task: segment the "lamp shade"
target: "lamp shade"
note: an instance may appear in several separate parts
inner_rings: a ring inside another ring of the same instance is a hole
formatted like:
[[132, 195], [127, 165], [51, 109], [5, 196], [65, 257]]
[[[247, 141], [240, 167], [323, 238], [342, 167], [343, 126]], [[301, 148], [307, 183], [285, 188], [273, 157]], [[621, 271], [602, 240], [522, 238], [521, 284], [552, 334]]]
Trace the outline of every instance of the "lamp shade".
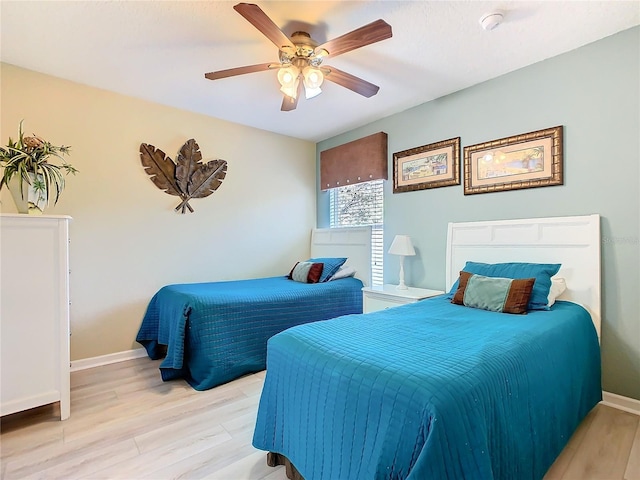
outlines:
[[416, 254], [410, 237], [407, 235], [396, 235], [389, 249], [388, 253], [395, 255], [412, 256]]

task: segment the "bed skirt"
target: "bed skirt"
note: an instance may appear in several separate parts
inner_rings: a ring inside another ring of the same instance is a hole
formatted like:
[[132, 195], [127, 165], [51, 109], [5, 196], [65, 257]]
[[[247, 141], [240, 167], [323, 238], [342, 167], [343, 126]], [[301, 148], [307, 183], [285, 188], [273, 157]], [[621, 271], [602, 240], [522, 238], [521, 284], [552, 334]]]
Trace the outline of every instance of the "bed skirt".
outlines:
[[275, 467], [280, 465], [284, 465], [287, 478], [291, 480], [304, 480], [304, 478], [298, 471], [288, 458], [283, 455], [277, 453], [271, 452], [267, 452], [267, 465], [271, 467]]

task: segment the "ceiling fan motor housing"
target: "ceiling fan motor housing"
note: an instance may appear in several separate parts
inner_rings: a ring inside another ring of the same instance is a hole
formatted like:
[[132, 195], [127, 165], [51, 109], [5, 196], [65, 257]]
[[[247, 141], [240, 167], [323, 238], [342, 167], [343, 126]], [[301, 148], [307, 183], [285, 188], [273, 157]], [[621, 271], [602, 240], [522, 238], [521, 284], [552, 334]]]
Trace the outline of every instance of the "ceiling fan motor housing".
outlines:
[[313, 40], [307, 32], [298, 31], [291, 34], [291, 39], [293, 43], [296, 48], [296, 53], [298, 56], [309, 57], [313, 55], [314, 51], [318, 44]]
[[286, 46], [281, 47], [279, 54], [280, 63], [284, 66], [293, 65], [299, 68], [309, 65], [317, 68], [322, 62], [322, 58], [328, 54], [325, 49], [318, 52], [315, 51], [318, 45], [307, 32], [297, 31], [290, 36], [294, 47]]

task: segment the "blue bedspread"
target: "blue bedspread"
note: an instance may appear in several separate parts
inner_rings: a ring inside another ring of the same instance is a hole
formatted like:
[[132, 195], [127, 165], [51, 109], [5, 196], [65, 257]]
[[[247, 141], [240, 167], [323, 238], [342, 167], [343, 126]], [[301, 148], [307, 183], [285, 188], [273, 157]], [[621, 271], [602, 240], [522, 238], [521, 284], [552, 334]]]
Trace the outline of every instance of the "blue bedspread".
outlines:
[[433, 480], [541, 479], [586, 414], [601, 400], [599, 343], [589, 315], [580, 305], [559, 301], [548, 311], [533, 311], [525, 315], [502, 314], [455, 305], [442, 296], [409, 305], [363, 315], [353, 315], [293, 328], [274, 336], [268, 343], [267, 371], [253, 439], [254, 447], [286, 455], [306, 480], [394, 479]]
[[267, 339], [275, 334], [295, 325], [332, 318], [346, 314], [362, 312], [362, 282], [354, 278], [346, 278], [325, 283], [311, 284], [296, 282], [282, 276], [258, 279], [209, 283], [169, 285], [162, 288], [151, 299], [136, 338], [145, 348], [152, 359], [166, 357], [160, 366], [163, 381], [182, 377], [197, 390], [205, 390], [248, 373], [265, 369]]

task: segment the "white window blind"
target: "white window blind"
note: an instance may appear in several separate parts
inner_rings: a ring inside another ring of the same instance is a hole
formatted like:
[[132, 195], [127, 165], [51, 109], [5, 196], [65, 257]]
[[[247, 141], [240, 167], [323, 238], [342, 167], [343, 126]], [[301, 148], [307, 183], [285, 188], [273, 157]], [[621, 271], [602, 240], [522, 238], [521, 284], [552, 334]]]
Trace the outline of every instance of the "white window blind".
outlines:
[[372, 269], [372, 285], [382, 285], [383, 281], [383, 180], [376, 180], [357, 184], [330, 189], [330, 228], [372, 225], [372, 257], [371, 261]]

